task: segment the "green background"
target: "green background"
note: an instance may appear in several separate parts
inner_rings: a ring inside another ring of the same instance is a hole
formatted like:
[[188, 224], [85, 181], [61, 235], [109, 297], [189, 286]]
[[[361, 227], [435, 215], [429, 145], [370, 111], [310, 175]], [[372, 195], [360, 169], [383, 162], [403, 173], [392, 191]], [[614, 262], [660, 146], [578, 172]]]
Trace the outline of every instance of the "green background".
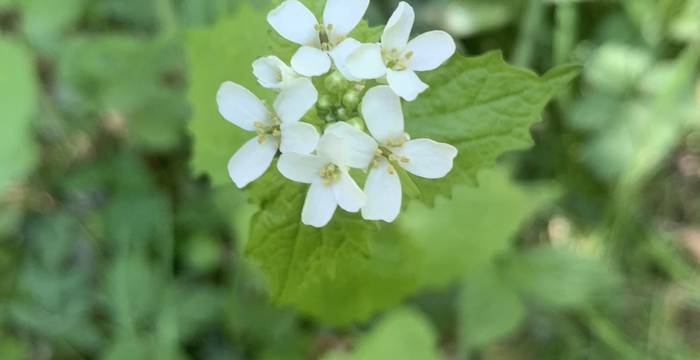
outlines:
[[[408, 132], [455, 144], [461, 151], [451, 176], [435, 183], [413, 179], [414, 187], [397, 222], [390, 227], [361, 221], [342, 213], [327, 229], [318, 232], [297, 223], [304, 187], [285, 182], [273, 170], [246, 191], [236, 190], [224, 170], [229, 157], [249, 136], [218, 116], [214, 94], [222, 81], [237, 81], [268, 101], [275, 95], [257, 86], [249, 65], [256, 57], [275, 52], [287, 61], [294, 48], [271, 33], [264, 18], [272, 3], [235, 0], [0, 0], [0, 359], [545, 359], [695, 359], [700, 357], [700, 0], [411, 0], [417, 16], [414, 34], [441, 28], [455, 36], [459, 54], [439, 70], [419, 75], [432, 86], [417, 102], [404, 105]], [[365, 23], [352, 35], [364, 41], [374, 39], [398, 2], [391, 0], [372, 0]], [[319, 13], [323, 1], [304, 1]]]

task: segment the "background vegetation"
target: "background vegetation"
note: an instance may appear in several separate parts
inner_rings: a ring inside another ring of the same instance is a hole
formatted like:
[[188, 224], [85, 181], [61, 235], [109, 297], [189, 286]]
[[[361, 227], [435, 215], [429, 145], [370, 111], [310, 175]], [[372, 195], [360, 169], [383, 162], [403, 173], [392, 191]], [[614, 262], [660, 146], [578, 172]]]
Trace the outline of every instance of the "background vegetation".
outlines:
[[[531, 128], [535, 146], [503, 156], [496, 167], [479, 173], [479, 186], [458, 186], [451, 199], [439, 198], [431, 209], [414, 201], [396, 224], [370, 239], [365, 257], [342, 259], [328, 269], [314, 269], [313, 282], [288, 280], [281, 289], [261, 273], [255, 249], [246, 248], [250, 219], [257, 207], [223, 177], [202, 170], [224, 164], [236, 147], [216, 138], [216, 126], [229, 125], [216, 114], [213, 93], [224, 79], [252, 83], [249, 61], [267, 53], [264, 15], [271, 4], [237, 0], [0, 0], [0, 359], [464, 359], [696, 359], [700, 351], [700, 0], [543, 1], [539, 0], [412, 0], [419, 18], [418, 31], [443, 27], [458, 39], [460, 52], [474, 56], [497, 48], [511, 64], [541, 73], [565, 62], [583, 64], [583, 74], [546, 108], [541, 121]], [[392, 0], [373, 0], [369, 13], [370, 26], [384, 22], [397, 4]], [[212, 148], [222, 161], [206, 155]]]

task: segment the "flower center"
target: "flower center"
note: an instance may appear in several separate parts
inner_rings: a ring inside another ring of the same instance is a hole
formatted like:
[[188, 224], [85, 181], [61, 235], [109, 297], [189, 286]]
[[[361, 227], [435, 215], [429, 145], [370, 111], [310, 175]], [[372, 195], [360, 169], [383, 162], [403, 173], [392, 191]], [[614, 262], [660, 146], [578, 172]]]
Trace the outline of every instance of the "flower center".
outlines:
[[406, 163], [410, 162], [410, 158], [406, 156], [394, 154], [391, 148], [401, 147], [406, 140], [402, 137], [401, 144], [395, 146], [389, 143], [397, 144], [399, 140], [398, 139], [394, 141], [396, 142], [388, 141], [386, 146], [379, 146], [376, 151], [372, 164], [375, 168], [379, 166], [379, 161], [383, 158], [387, 159], [389, 163], [387, 170], [389, 174], [395, 174], [395, 169], [392, 164], [396, 162]]
[[314, 28], [318, 33], [320, 45], [321, 50], [330, 51], [334, 46], [331, 40], [331, 35], [334, 28], [333, 24], [316, 24]]
[[340, 171], [339, 167], [334, 164], [328, 164], [322, 168], [320, 172], [320, 176], [322, 180], [325, 185], [330, 185], [338, 179], [340, 175]]
[[396, 48], [390, 49], [381, 49], [382, 57], [385, 64], [388, 68], [399, 71], [406, 70], [414, 54], [413, 51], [409, 51], [402, 53]]
[[263, 144], [266, 140], [267, 135], [270, 135], [277, 139], [281, 138], [281, 129], [280, 131], [281, 122], [276, 114], [270, 112], [269, 116], [272, 121], [272, 125], [266, 125], [265, 123], [257, 121], [254, 124], [256, 130], [257, 136], [257, 140], [259, 144]]

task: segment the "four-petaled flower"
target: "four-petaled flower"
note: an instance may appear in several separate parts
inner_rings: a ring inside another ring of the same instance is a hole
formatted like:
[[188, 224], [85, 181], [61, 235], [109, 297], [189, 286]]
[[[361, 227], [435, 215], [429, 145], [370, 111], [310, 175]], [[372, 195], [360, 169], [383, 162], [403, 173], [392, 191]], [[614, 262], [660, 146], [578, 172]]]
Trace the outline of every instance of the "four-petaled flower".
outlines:
[[273, 111], [269, 110], [262, 101], [244, 87], [229, 81], [222, 84], [217, 93], [217, 101], [220, 114], [227, 120], [244, 130], [257, 132], [257, 136], [247, 142], [233, 155], [228, 164], [228, 171], [231, 178], [236, 185], [241, 188], [262, 175], [270, 165], [279, 148], [282, 153], [289, 152], [307, 154], [313, 151], [319, 136], [317, 130], [313, 125], [299, 121], [304, 115], [317, 101], [318, 93], [309, 79], [301, 78], [295, 80], [280, 92], [273, 104]]
[[315, 154], [282, 153], [278, 161], [278, 169], [282, 175], [293, 181], [310, 184], [302, 211], [302, 223], [316, 227], [323, 227], [330, 221], [338, 206], [349, 212], [357, 212], [364, 206], [367, 200], [366, 196], [347, 171], [354, 165], [350, 149], [345, 139], [327, 131], [318, 142], [318, 146]]
[[388, 21], [381, 38], [381, 44], [362, 44], [353, 53], [347, 57], [345, 65], [352, 76], [361, 79], [377, 79], [386, 76], [386, 80], [393, 91], [407, 101], [413, 101], [421, 93], [427, 89], [428, 85], [422, 82], [415, 72], [432, 70], [438, 67], [453, 55], [455, 51], [455, 43], [451, 36], [443, 31], [432, 31], [424, 33], [408, 41], [413, 25], [415, 16], [412, 7], [405, 2], [401, 2]]
[[364, 15], [369, 4], [369, 0], [328, 0], [323, 13], [323, 23], [319, 23], [312, 12], [297, 0], [287, 0], [269, 13], [267, 19], [270, 25], [284, 38], [301, 46], [292, 57], [291, 66], [296, 72], [305, 76], [317, 76], [327, 73], [331, 67], [331, 57], [338, 70], [349, 78], [350, 74], [345, 68], [344, 63], [348, 55], [357, 49], [360, 45], [359, 41], [346, 37], [356, 27]]
[[402, 194], [400, 179], [393, 164], [396, 164], [410, 173], [423, 178], [434, 179], [444, 177], [452, 168], [454, 159], [458, 152], [454, 146], [427, 139], [410, 139], [404, 131], [404, 121], [399, 97], [387, 86], [377, 86], [367, 91], [363, 99], [361, 111], [368, 129], [373, 138], [377, 140], [378, 146], [374, 152], [375, 157], [364, 186], [364, 191], [367, 197], [367, 202], [362, 211], [363, 218], [370, 220], [383, 220], [391, 223], [397, 216], [401, 208]]

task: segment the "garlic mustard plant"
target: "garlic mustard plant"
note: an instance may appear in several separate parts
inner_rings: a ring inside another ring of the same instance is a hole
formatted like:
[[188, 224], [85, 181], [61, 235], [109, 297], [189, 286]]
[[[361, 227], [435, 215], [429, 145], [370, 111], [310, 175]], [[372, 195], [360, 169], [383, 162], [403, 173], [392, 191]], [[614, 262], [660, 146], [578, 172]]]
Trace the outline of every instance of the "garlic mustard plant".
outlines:
[[[401, 179], [397, 171], [405, 171], [412, 176], [433, 179], [444, 177], [451, 171], [458, 150], [453, 146], [428, 139], [412, 139], [405, 133], [402, 100], [413, 100], [428, 87], [416, 77], [415, 72], [436, 69], [455, 52], [455, 43], [449, 35], [441, 31], [427, 32], [408, 42], [414, 18], [413, 9], [405, 2], [401, 3], [385, 28], [380, 44], [363, 44], [347, 36], [360, 21], [368, 6], [366, 0], [327, 0], [322, 23], [298, 0], [286, 0], [267, 15], [268, 22], [281, 36], [301, 46], [292, 57], [290, 66], [273, 54], [253, 61], [253, 72], [262, 87], [280, 91], [271, 109], [244, 87], [229, 81], [221, 85], [217, 97], [219, 111], [225, 119], [245, 130], [257, 132], [257, 136], [247, 142], [233, 155], [228, 165], [230, 177], [238, 187], [244, 187], [262, 175], [277, 156], [277, 169], [286, 179], [309, 185], [301, 214], [301, 223], [322, 228], [331, 220], [338, 207], [348, 212], [360, 212], [364, 219], [391, 222], [399, 216], [402, 200]], [[313, 83], [309, 77], [319, 77]]]
[[421, 34], [408, 42], [415, 18], [413, 8], [405, 2], [401, 2], [390, 18], [384, 30], [380, 44], [363, 44], [352, 54], [346, 60], [346, 66], [352, 76], [362, 79], [372, 79], [385, 78], [392, 90], [407, 101], [414, 101], [417, 96], [428, 88], [427, 84], [423, 83], [415, 72], [433, 70], [437, 68], [454, 54], [456, 46], [451, 36], [443, 31], [432, 31]]

